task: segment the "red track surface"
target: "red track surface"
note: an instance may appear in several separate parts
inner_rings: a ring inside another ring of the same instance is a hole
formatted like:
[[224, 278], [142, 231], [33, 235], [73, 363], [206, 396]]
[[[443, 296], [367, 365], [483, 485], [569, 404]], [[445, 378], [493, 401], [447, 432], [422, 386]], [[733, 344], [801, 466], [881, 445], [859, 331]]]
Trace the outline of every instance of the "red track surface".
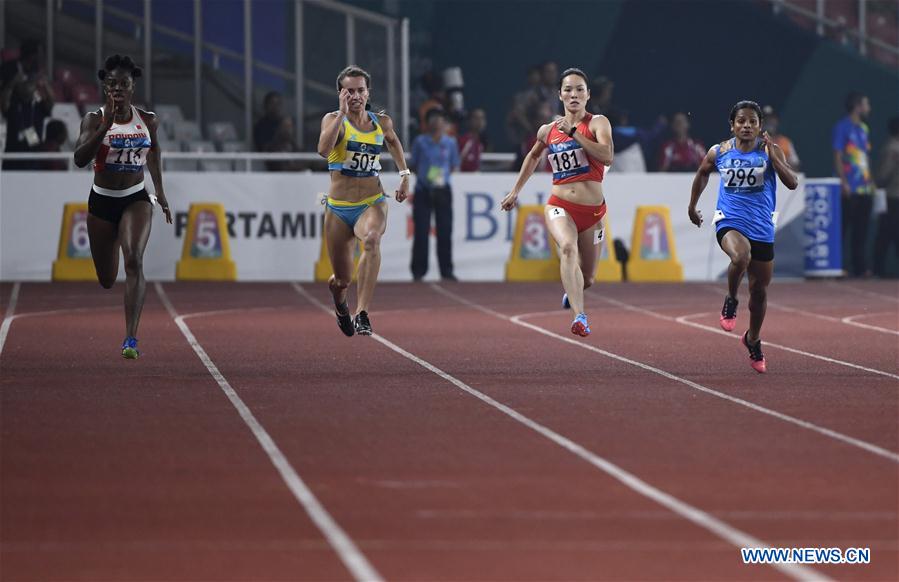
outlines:
[[[733, 337], [714, 332], [723, 292], [720, 285], [601, 285], [587, 293], [593, 336], [577, 340], [567, 331], [570, 315], [558, 309], [559, 285], [447, 284], [449, 295], [427, 285], [380, 285], [371, 317], [376, 332], [386, 340], [673, 497], [773, 547], [871, 547], [871, 565], [814, 565], [814, 571], [838, 579], [899, 580], [899, 342], [899, 322], [899, 288], [893, 283], [871, 282], [802, 284], [774, 282], [764, 335], [769, 374], [755, 374], [738, 339], [749, 320], [744, 297]], [[744, 564], [734, 543], [670, 510], [376, 339], [341, 336], [332, 318], [288, 284], [177, 284], [162, 286], [179, 315], [233, 309], [184, 319], [193, 335], [305, 484], [380, 576], [396, 580], [697, 579], [782, 579], [806, 574]], [[124, 362], [117, 353], [122, 334], [121, 288], [106, 294], [94, 285], [22, 284], [0, 360], [0, 577], [4, 580], [284, 580], [353, 578], [344, 561], [285, 483], [258, 441], [150, 287], [141, 327], [142, 359]], [[590, 351], [501, 317], [531, 313], [519, 321], [606, 352]], [[7, 316], [12, 284], [0, 284], [1, 316]], [[330, 299], [322, 284], [302, 287], [325, 305]], [[688, 315], [705, 330], [675, 320]]]

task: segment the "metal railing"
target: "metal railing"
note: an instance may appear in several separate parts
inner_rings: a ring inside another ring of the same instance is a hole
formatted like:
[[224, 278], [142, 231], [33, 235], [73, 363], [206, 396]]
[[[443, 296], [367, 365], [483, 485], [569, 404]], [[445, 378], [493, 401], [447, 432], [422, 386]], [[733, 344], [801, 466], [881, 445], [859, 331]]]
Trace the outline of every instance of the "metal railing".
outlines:
[[[304, 92], [307, 87], [320, 94], [334, 97], [335, 91], [331, 85], [305, 78], [303, 64], [306, 56], [303, 43], [304, 4], [344, 15], [347, 33], [346, 46], [348, 64], [356, 60], [355, 24], [357, 20], [384, 27], [386, 31], [387, 97], [387, 108], [401, 120], [401, 137], [408, 143], [410, 90], [409, 79], [409, 19], [395, 19], [374, 12], [340, 3], [334, 0], [294, 0], [295, 52], [295, 70], [289, 70], [253, 58], [252, 0], [244, 0], [244, 51], [240, 52], [202, 39], [203, 3], [199, 0], [192, 0], [194, 29], [191, 34], [152, 21], [152, 0], [143, 0], [143, 14], [139, 16], [100, 0], [68, 0], [93, 8], [95, 12], [95, 64], [97, 69], [102, 68], [104, 21], [104, 12], [140, 27], [143, 32], [143, 59], [146, 73], [143, 83], [147, 101], [152, 101], [153, 76], [152, 71], [152, 31], [169, 38], [193, 44], [195, 121], [202, 127], [202, 61], [203, 49], [211, 52], [214, 68], [222, 57], [244, 64], [244, 127], [247, 143], [251, 144], [253, 124], [253, 70], [258, 69], [295, 84], [296, 134], [302, 148], [305, 131], [304, 122], [306, 115]], [[48, 71], [52, 79], [54, 63], [54, 27], [55, 13], [61, 9], [62, 0], [46, 0]], [[397, 60], [400, 65], [399, 89], [400, 100], [397, 104]], [[400, 39], [399, 60], [396, 45], [397, 33]]]
[[[327, 170], [327, 161], [316, 153], [303, 152], [299, 153], [223, 152], [168, 152], [163, 149], [162, 156], [164, 171], [166, 161], [172, 160], [195, 161], [235, 161], [246, 172], [266, 172], [265, 168], [254, 164], [254, 162], [281, 161], [291, 161], [302, 162], [317, 166], [322, 170]], [[90, 170], [91, 164], [82, 169], [75, 166], [72, 152], [60, 152], [22, 153], [0, 152], [0, 162], [5, 160], [26, 161], [65, 161], [69, 171], [77, 172]], [[509, 171], [519, 169], [512, 167], [517, 156], [512, 153], [485, 153], [480, 157], [485, 171]], [[392, 157], [388, 154], [383, 154], [381, 159], [393, 165]], [[235, 171], [242, 171], [235, 166]], [[406, 158], [411, 157], [407, 152]]]
[[[899, 58], [899, 45], [892, 45], [879, 38], [869, 35], [867, 29], [867, 22], [868, 4], [867, 0], [857, 0], [858, 20], [858, 26], [854, 28], [848, 27], [845, 22], [826, 17], [827, 0], [816, 0], [816, 10], [813, 11], [793, 3], [789, 0], [768, 0], [772, 5], [773, 12], [778, 13], [785, 10], [805, 17], [815, 22], [817, 36], [824, 36], [828, 29], [844, 33], [855, 38], [859, 54], [866, 55], [868, 51], [867, 44], [871, 44], [886, 51]], [[897, 27], [899, 27], [899, 12], [897, 12]]]

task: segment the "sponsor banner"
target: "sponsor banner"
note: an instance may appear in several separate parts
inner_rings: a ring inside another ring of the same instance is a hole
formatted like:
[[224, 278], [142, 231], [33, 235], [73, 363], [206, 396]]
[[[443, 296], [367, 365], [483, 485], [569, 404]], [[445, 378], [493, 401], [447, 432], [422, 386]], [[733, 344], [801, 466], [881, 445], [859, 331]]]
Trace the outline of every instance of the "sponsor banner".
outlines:
[[[167, 226], [161, 212], [155, 211], [153, 229], [144, 259], [145, 275], [153, 280], [173, 280], [188, 222], [190, 204], [213, 201], [223, 204], [232, 253], [240, 280], [314, 280], [315, 265], [320, 256], [323, 214], [322, 195], [327, 192], [331, 181], [326, 173], [191, 173], [165, 172], [163, 177], [176, 224]], [[0, 175], [0, 280], [50, 280], [52, 264], [57, 254], [62, 210], [65, 203], [87, 201], [92, 175], [88, 172], [7, 172]], [[620, 238], [629, 236], [638, 205], [665, 205], [670, 206], [673, 235], [686, 280], [712, 280], [727, 267], [727, 258], [717, 247], [711, 222], [717, 197], [718, 176], [712, 175], [699, 206], [707, 221], [700, 230], [690, 223], [686, 211], [692, 180], [691, 174], [611, 174], [606, 177], [605, 191], [611, 219], [609, 226]], [[515, 173], [471, 173], [452, 175], [454, 202], [453, 253], [456, 274], [461, 280], [503, 281], [512, 246], [517, 213], [502, 212], [500, 202], [517, 179]], [[392, 198], [400, 178], [393, 172], [381, 176], [389, 205], [388, 228], [382, 242], [381, 281], [411, 281], [412, 204], [399, 204]], [[521, 205], [546, 203], [551, 186], [549, 173], [537, 172], [519, 196]], [[783, 225], [804, 212], [800, 188], [794, 193], [782, 187], [778, 188], [778, 207]], [[438, 279], [435, 243], [431, 245], [431, 271], [425, 279]]]
[[641, 282], [646, 281], [681, 281], [683, 277], [682, 265], [678, 262], [673, 230], [671, 226], [670, 210], [668, 206], [661, 205], [657, 206], [638, 206], [635, 225], [632, 236], [631, 258], [628, 265], [629, 280]]
[[87, 203], [68, 203], [64, 207], [57, 260], [53, 262], [52, 273], [53, 280], [77, 281], [85, 281], [96, 280], [97, 276], [90, 251], [87, 225], [88, 207]]
[[806, 277], [833, 277], [842, 275], [841, 201], [840, 184], [838, 179], [808, 180], [805, 185], [805, 256], [804, 269]]

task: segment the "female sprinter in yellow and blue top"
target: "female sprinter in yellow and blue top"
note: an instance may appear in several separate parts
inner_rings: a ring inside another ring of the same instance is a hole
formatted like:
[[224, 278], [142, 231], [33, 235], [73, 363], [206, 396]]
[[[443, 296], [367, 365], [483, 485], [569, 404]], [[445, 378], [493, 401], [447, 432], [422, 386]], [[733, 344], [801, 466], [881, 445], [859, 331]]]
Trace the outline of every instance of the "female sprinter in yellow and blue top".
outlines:
[[[403, 149], [390, 116], [369, 112], [370, 75], [358, 66], [350, 65], [337, 76], [337, 89], [339, 93], [339, 110], [324, 115], [317, 152], [328, 159], [331, 179], [331, 185], [327, 200], [324, 227], [328, 252], [333, 271], [328, 284], [334, 299], [338, 326], [345, 335], [372, 335], [372, 329], [368, 313], [380, 266], [380, 240], [386, 228], [387, 203], [379, 177], [381, 151], [386, 144], [398, 168], [402, 180], [394, 198], [402, 203], [408, 196], [410, 170], [406, 166]], [[356, 239], [361, 240], [363, 249], [357, 272], [358, 281], [356, 315], [352, 318], [346, 301], [348, 288], [353, 276]]]
[[741, 340], [749, 353], [751, 367], [759, 373], [767, 372], [766, 361], [761, 348], [760, 331], [766, 314], [767, 288], [773, 276], [775, 226], [776, 176], [792, 191], [798, 186], [798, 180], [780, 148], [766, 132], [760, 136], [764, 113], [755, 101], [740, 101], [731, 110], [729, 119], [733, 137], [711, 148], [700, 165], [693, 182], [688, 212], [690, 220], [698, 227], [703, 223], [702, 216], [696, 206], [712, 172], [719, 172], [720, 178], [717, 206], [713, 220], [719, 244], [731, 261], [728, 271], [728, 292], [721, 312], [720, 325], [726, 331], [731, 332], [736, 326], [737, 294], [744, 273], [748, 273], [750, 323]]

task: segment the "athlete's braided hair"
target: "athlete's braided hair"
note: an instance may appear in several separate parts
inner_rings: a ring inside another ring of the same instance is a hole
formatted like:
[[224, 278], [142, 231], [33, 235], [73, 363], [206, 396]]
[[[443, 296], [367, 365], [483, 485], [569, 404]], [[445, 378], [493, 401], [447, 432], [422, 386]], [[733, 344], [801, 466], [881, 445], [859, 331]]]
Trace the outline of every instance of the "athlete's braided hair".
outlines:
[[103, 69], [98, 70], [98, 77], [101, 81], [105, 79], [108, 73], [120, 68], [128, 71], [131, 76], [136, 79], [142, 75], [142, 69], [136, 65], [130, 56], [126, 56], [115, 54], [107, 58]]

